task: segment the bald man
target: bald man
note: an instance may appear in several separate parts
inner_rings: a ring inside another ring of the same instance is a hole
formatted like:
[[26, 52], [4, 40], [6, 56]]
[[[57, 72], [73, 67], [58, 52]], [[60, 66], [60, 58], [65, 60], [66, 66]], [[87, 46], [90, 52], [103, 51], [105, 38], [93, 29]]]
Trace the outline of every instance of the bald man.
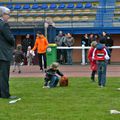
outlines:
[[10, 30], [9, 26], [7, 22], [10, 16], [10, 10], [8, 8], [4, 7], [1, 7], [0, 5], [0, 98], [8, 98], [13, 99], [17, 97], [15, 96], [11, 96], [9, 90], [9, 77], [10, 67], [10, 63], [12, 59], [12, 55], [15, 42], [14, 36], [12, 34]]

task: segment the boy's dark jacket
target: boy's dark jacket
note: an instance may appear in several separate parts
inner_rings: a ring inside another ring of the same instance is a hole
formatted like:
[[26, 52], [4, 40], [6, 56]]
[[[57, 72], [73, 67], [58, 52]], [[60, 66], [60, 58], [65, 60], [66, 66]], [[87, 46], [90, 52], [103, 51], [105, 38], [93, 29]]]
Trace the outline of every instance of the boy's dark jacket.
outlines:
[[63, 76], [63, 73], [61, 72], [57, 69], [58, 70], [54, 70], [51, 68], [47, 70], [46, 73], [46, 78], [49, 78], [56, 74], [61, 75], [59, 76]]
[[23, 62], [24, 58], [23, 52], [18, 50], [17, 50], [12, 54], [16, 57], [14, 58], [16, 63], [20, 63]]

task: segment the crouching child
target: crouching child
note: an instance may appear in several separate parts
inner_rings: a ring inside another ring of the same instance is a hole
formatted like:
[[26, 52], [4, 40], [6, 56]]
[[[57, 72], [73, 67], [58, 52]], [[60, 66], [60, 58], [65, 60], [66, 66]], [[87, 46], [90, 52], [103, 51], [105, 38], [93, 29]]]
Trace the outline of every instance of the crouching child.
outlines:
[[45, 76], [44, 80], [45, 82], [43, 88], [52, 88], [56, 87], [59, 81], [59, 76], [63, 77], [64, 76], [62, 72], [60, 72], [59, 68], [58, 70], [59, 64], [56, 62], [55, 62], [50, 66], [51, 67], [44, 72], [46, 73]]

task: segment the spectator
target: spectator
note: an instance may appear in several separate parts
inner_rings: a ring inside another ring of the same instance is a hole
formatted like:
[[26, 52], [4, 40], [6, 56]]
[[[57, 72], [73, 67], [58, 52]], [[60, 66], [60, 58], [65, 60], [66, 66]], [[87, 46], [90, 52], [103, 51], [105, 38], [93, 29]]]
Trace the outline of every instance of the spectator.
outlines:
[[[65, 49], [61, 49], [61, 54], [62, 58], [61, 56], [62, 62], [60, 63], [64, 64], [67, 63], [67, 50]], [[65, 42], [67, 38], [67, 34], [65, 34], [62, 38], [62, 46], [65, 47], [65, 45], [66, 47]]]
[[44, 36], [39, 30], [37, 33], [37, 35], [34, 47], [32, 49], [33, 51], [37, 49], [38, 57], [39, 62], [40, 70], [43, 71], [42, 61], [42, 57], [43, 57], [44, 63], [44, 69], [48, 68], [47, 67], [46, 53], [47, 48], [48, 46], [48, 42], [46, 38]]
[[10, 67], [10, 63], [12, 59], [13, 49], [15, 44], [15, 40], [13, 35], [12, 34], [10, 30], [10, 28], [7, 22], [10, 16], [10, 9], [9, 9], [5, 7], [0, 6], [0, 98], [9, 98], [13, 99], [17, 97], [15, 96], [11, 96], [9, 90], [9, 79]]
[[[59, 33], [55, 38], [55, 42], [57, 45], [58, 46], [62, 46], [63, 35], [62, 31], [59, 31]], [[61, 63], [62, 63], [62, 49], [57, 49], [57, 61]]]
[[113, 44], [113, 40], [110, 35], [107, 35], [106, 44], [106, 48], [107, 46], [109, 50], [110, 54], [110, 58], [108, 62], [110, 65], [111, 61], [112, 48], [109, 48], [110, 47], [112, 47], [114, 43]]
[[72, 65], [72, 49], [70, 47], [74, 45], [74, 39], [70, 33], [67, 34], [67, 40], [66, 38], [65, 45], [70, 48], [67, 49], [67, 64]]
[[96, 35], [94, 36], [95, 35], [91, 33], [89, 36], [89, 43], [88, 43], [90, 47], [92, 45], [90, 44], [94, 41], [96, 41], [97, 37], [96, 39], [97, 36]]
[[21, 42], [22, 46], [22, 50], [24, 54], [24, 55], [26, 58], [28, 46], [32, 46], [30, 47], [32, 48], [34, 44], [34, 41], [30, 38], [30, 34], [26, 34], [26, 38], [22, 40], [22, 44]]
[[100, 41], [103, 42], [106, 46], [107, 40], [107, 36], [106, 32], [102, 32], [102, 35], [100, 37]]
[[[89, 39], [88, 34], [84, 34], [84, 36], [82, 36], [81, 43], [82, 45], [89, 46], [90, 43]], [[87, 53], [88, 49], [85, 49], [85, 62], [87, 65], [88, 60], [87, 62]]]

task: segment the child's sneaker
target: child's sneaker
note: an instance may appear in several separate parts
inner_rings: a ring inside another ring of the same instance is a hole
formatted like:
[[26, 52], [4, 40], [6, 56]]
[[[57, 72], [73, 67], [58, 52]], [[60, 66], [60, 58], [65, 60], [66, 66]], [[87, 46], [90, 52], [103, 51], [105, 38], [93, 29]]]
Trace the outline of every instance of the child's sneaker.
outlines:
[[120, 91], [120, 88], [118, 88], [116, 89]]
[[95, 82], [95, 79], [92, 75], [91, 78], [92, 82]]
[[18, 71], [19, 75], [21, 72], [22, 71]]
[[43, 71], [43, 68], [40, 68], [40, 71]]
[[50, 86], [47, 86], [47, 88], [50, 88]]
[[47, 86], [43, 86], [42, 88], [47, 88]]
[[100, 88], [103, 88], [105, 86], [101, 85]]
[[50, 88], [50, 86], [44, 86], [41, 88]]

